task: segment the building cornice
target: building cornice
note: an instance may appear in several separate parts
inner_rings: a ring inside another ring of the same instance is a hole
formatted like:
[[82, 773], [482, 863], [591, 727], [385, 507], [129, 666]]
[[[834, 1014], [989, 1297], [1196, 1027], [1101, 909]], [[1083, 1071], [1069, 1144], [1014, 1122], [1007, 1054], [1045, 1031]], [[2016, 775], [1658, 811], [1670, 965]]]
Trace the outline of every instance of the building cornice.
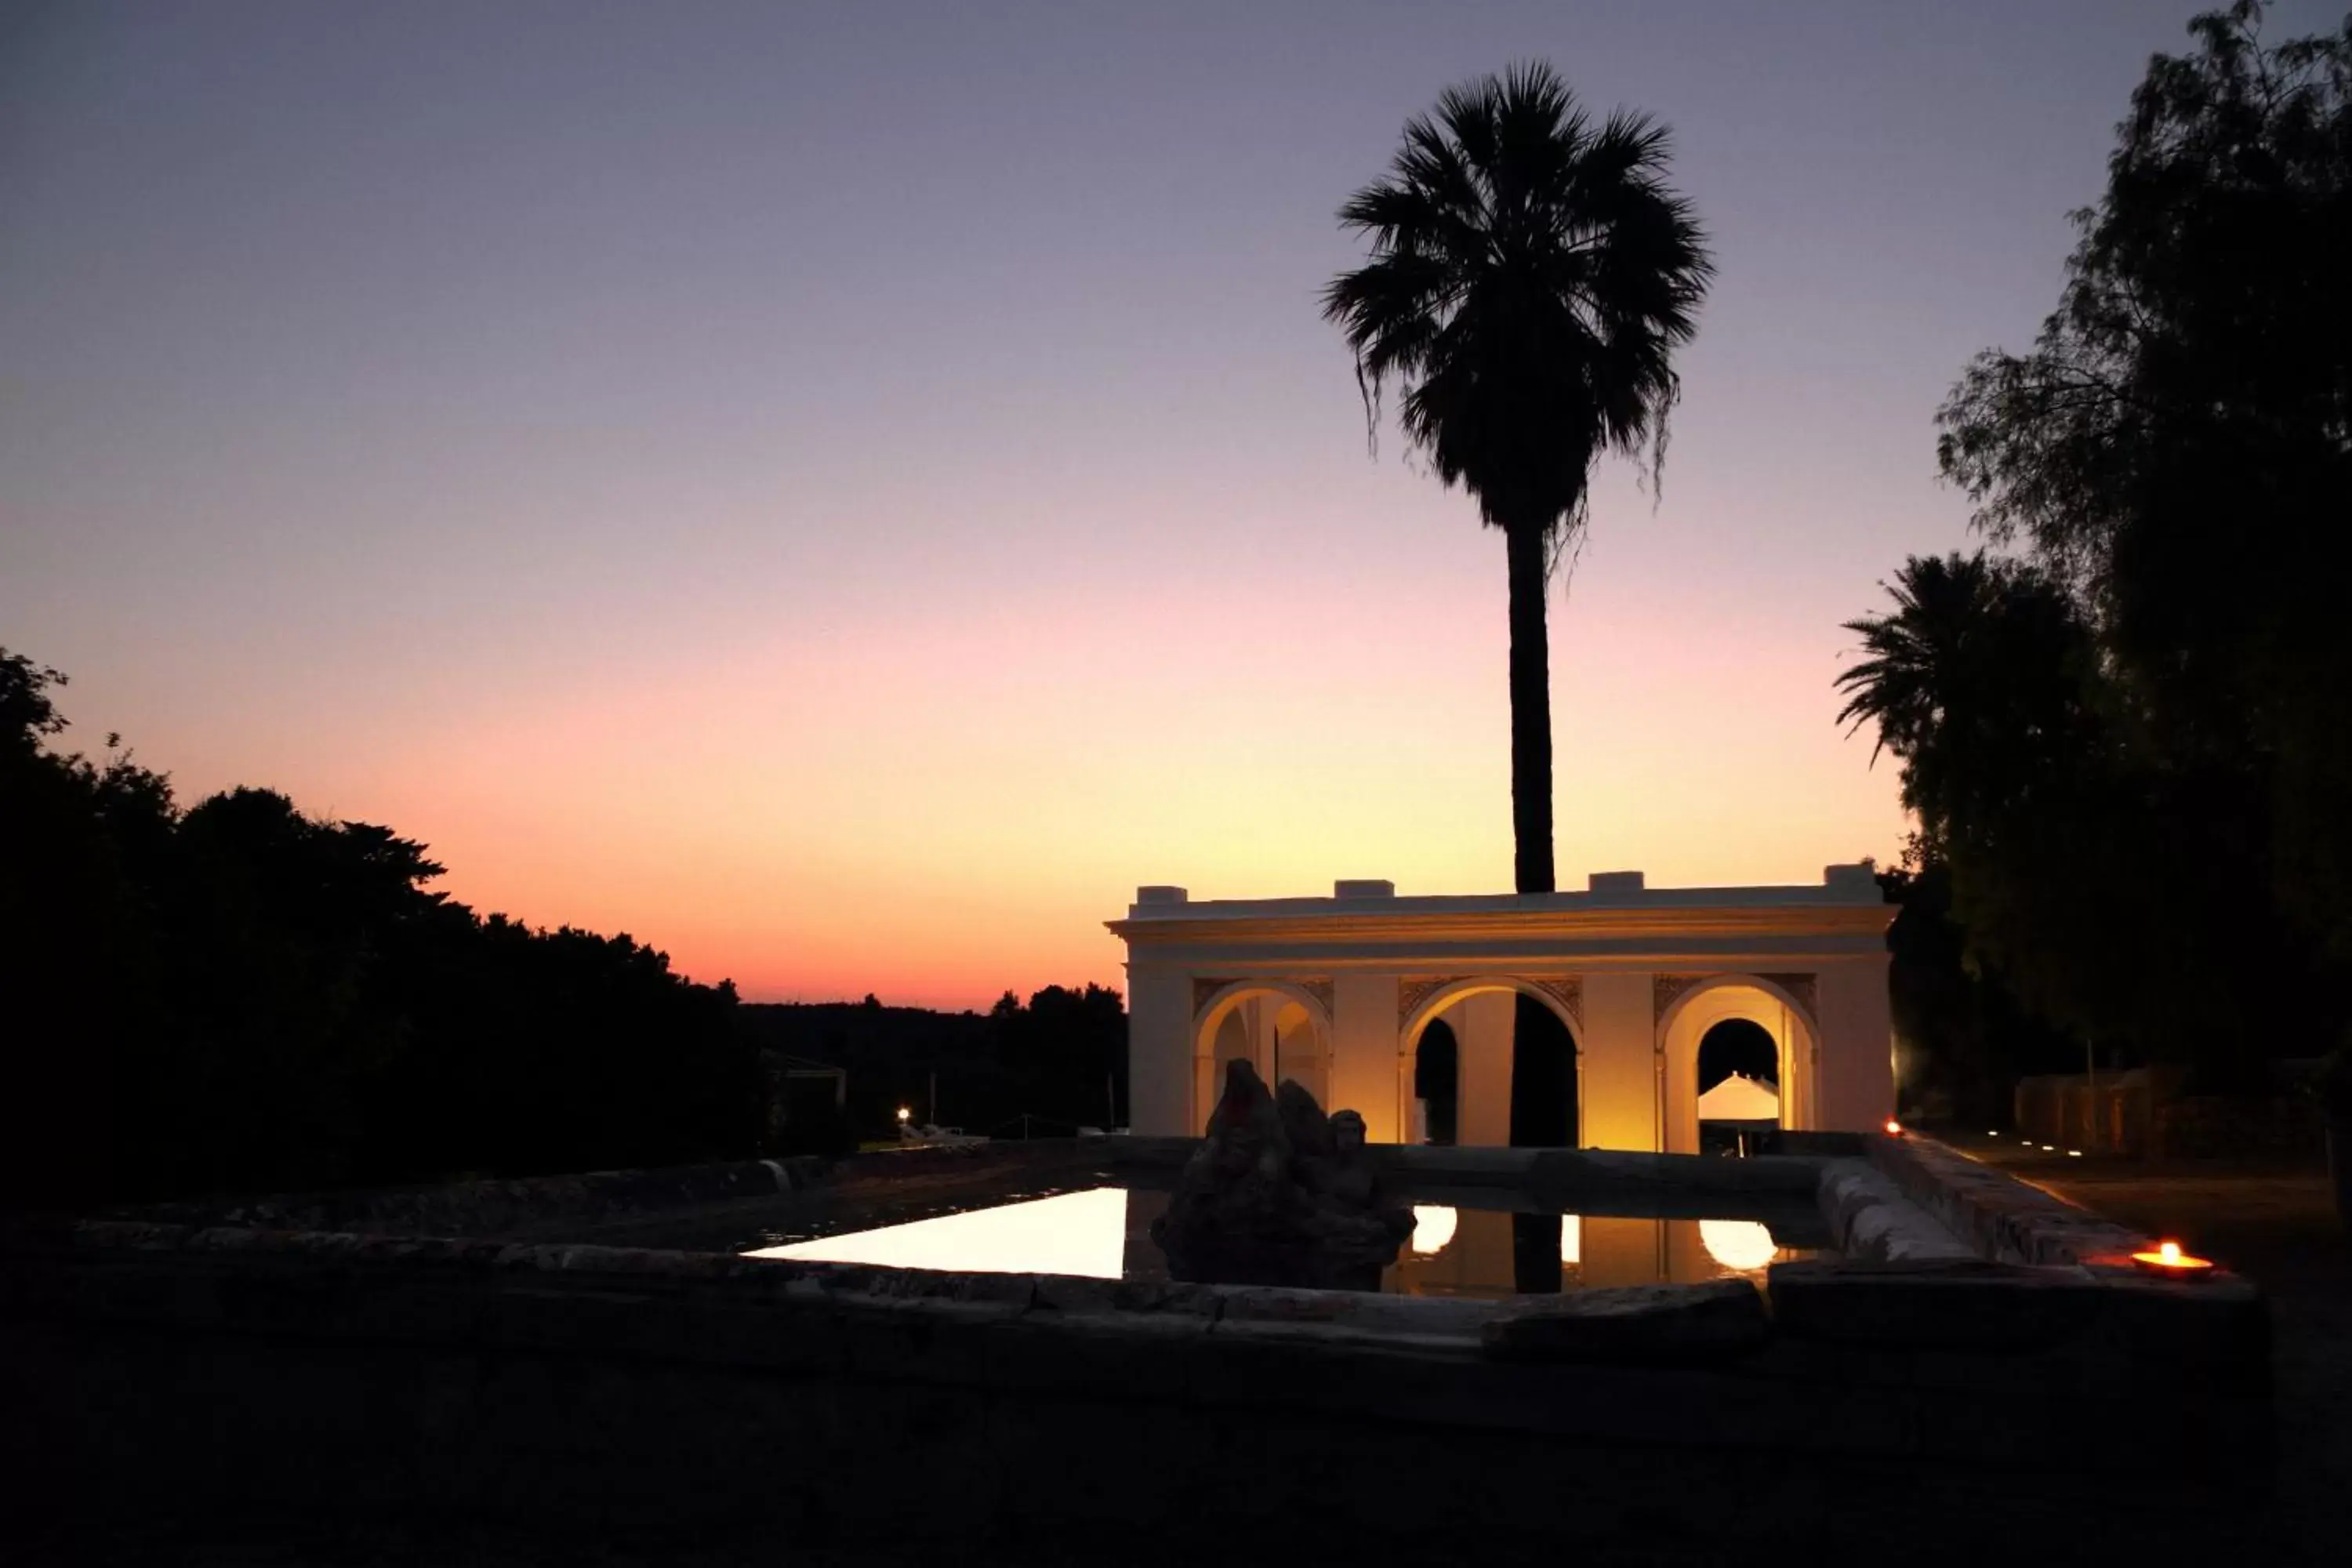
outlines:
[[1769, 939], [1765, 945], [1780, 946], [1790, 939], [1882, 937], [1897, 911], [1893, 906], [1846, 903], [1554, 910], [1372, 910], [1227, 916], [1197, 910], [1177, 918], [1156, 915], [1106, 922], [1108, 929], [1138, 951], [1228, 946], [1438, 949], [1456, 943], [1524, 943], [1548, 947], [1617, 949], [1634, 943], [1667, 952], [1685, 943]]

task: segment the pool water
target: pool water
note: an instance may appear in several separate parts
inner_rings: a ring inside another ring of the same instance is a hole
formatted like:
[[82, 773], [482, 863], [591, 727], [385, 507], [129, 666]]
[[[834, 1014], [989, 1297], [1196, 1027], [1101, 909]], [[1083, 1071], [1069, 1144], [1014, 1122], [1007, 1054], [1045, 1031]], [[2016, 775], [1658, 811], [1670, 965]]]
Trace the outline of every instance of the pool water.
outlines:
[[[1454, 1194], [1448, 1202], [1414, 1203], [1415, 1227], [1395, 1264], [1383, 1271], [1381, 1289], [1394, 1293], [1479, 1299], [1596, 1287], [1699, 1282], [1727, 1278], [1760, 1278], [1773, 1262], [1822, 1255], [1807, 1210], [1704, 1217], [1517, 1212], [1499, 1202], [1506, 1194]], [[776, 1233], [740, 1251], [748, 1257], [972, 1272], [1040, 1272], [1110, 1279], [1167, 1279], [1167, 1262], [1150, 1237], [1150, 1222], [1165, 1210], [1169, 1194], [1146, 1188], [1101, 1185], [872, 1227], [798, 1238]]]

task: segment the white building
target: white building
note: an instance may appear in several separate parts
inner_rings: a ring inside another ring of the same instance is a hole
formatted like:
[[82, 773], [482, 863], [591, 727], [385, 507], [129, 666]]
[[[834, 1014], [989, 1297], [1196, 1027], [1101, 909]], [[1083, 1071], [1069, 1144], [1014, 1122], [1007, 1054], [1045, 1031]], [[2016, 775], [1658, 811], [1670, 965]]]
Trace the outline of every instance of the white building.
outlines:
[[1141, 887], [1125, 919], [1107, 923], [1128, 945], [1132, 1129], [1139, 1133], [1199, 1133], [1215, 1100], [1223, 1060], [1246, 1055], [1269, 1084], [1295, 1077], [1327, 1107], [1359, 1110], [1374, 1141], [1408, 1141], [1421, 1135], [1416, 1058], [1430, 1025], [1443, 1018], [1456, 1039], [1458, 1143], [1509, 1142], [1515, 994], [1533, 997], [1560, 1019], [1574, 1045], [1579, 1146], [1697, 1152], [1697, 1048], [1707, 1029], [1727, 1019], [1747, 1018], [1769, 1031], [1778, 1047], [1780, 1124], [1793, 1129], [1869, 1131], [1893, 1115], [1894, 1090], [1885, 933], [1894, 915], [1867, 865], [1829, 867], [1820, 886], [1647, 889], [1641, 872], [1595, 874], [1583, 893], [1399, 898], [1388, 881], [1339, 881], [1331, 898], [1195, 901], [1180, 887]]

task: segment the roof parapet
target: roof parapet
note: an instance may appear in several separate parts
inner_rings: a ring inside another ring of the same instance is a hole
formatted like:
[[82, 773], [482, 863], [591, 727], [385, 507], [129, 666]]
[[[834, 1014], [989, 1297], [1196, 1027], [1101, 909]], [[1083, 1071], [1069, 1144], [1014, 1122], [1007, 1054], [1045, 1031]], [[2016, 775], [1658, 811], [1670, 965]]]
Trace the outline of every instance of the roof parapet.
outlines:
[[1828, 890], [1853, 895], [1865, 895], [1874, 900], [1884, 896], [1876, 878], [1876, 868], [1870, 860], [1855, 863], [1832, 865], [1823, 868], [1823, 885]]

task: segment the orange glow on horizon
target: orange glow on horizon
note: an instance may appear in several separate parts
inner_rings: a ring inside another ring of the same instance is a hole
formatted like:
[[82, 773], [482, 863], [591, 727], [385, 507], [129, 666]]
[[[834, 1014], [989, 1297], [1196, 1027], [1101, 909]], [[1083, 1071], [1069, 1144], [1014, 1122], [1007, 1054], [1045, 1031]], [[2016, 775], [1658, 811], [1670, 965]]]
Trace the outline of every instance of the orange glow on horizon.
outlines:
[[[854, 602], [785, 632], [727, 621], [641, 649], [582, 648], [572, 659], [444, 673], [448, 699], [382, 712], [319, 694], [305, 707], [244, 705], [223, 722], [122, 712], [96, 682], [72, 689], [77, 733], [120, 726], [145, 760], [171, 769], [184, 802], [236, 782], [270, 784], [315, 814], [388, 824], [450, 868], [435, 887], [482, 911], [636, 937], [697, 981], [731, 979], [749, 1001], [856, 1000], [961, 1009], [1054, 984], [1125, 985], [1121, 945], [1103, 930], [1144, 882], [1176, 882], [1203, 899], [1319, 894], [1339, 877], [1387, 877], [1405, 894], [1504, 891], [1511, 869], [1507, 646], [1499, 550], [1441, 500], [1427, 548], [1463, 567], [1459, 584], [1433, 581], [1410, 559], [1324, 574], [1322, 591], [1296, 593], [1312, 561], [1259, 581], [1161, 579], [1067, 595], [1062, 584], [994, 587], [992, 599], [902, 612]], [[1555, 842], [1561, 887], [1594, 869], [1642, 868], [1653, 887], [1815, 882], [1826, 863], [1895, 855], [1904, 830], [1895, 773], [1832, 722], [1841, 637], [1826, 615], [1799, 640], [1685, 596], [1664, 615], [1633, 578], [1593, 574], [1554, 616]]]

